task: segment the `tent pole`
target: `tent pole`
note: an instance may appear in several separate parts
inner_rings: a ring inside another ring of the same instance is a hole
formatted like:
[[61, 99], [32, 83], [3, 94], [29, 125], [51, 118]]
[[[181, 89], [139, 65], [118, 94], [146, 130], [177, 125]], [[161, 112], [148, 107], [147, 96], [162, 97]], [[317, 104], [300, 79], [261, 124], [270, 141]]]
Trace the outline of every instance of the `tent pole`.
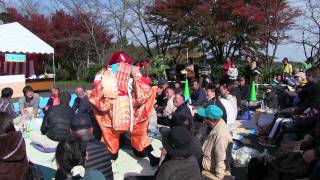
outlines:
[[53, 67], [54, 81], [54, 86], [56, 81], [56, 76], [55, 65], [54, 52], [52, 57], [53, 61]]

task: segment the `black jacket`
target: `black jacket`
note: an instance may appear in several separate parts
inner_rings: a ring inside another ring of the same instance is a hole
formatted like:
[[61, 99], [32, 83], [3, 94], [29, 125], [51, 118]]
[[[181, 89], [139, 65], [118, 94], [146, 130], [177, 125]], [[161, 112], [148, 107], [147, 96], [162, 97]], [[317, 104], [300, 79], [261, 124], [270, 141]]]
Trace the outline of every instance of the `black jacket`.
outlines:
[[92, 124], [94, 137], [99, 140], [101, 139], [102, 133], [100, 128], [95, 118], [93, 110], [91, 105], [89, 101], [87, 96], [86, 96], [82, 99], [81, 99], [78, 97], [76, 98], [72, 107], [72, 108], [75, 112], [76, 113], [83, 114], [88, 117], [90, 117]]
[[106, 180], [113, 180], [113, 174], [111, 161], [111, 157], [107, 149], [106, 145], [101, 142], [97, 140], [92, 136], [82, 136], [81, 137], [87, 144], [87, 148], [86, 148], [88, 155], [88, 159], [85, 164], [85, 167], [88, 169], [98, 170], [99, 171], [105, 176]]
[[163, 162], [159, 168], [157, 173], [156, 174], [156, 180], [199, 180], [201, 179], [200, 170], [196, 158], [193, 156], [189, 156], [191, 157], [177, 159], [173, 159], [166, 161]]
[[199, 88], [199, 89], [193, 91], [191, 95], [192, 105], [195, 106], [199, 106], [203, 105], [206, 101], [206, 93], [204, 89], [203, 88]]
[[87, 96], [86, 96], [82, 99], [81, 99], [78, 97], [76, 98], [72, 107], [72, 108], [75, 112], [80, 113], [88, 114], [90, 116], [94, 116], [93, 110], [91, 105], [89, 101]]
[[193, 123], [193, 119], [192, 114], [189, 108], [186, 104], [182, 104], [184, 105], [179, 106], [176, 110], [172, 115], [172, 119], [170, 121], [170, 128], [173, 128], [179, 126], [184, 126], [191, 131], [192, 131]]
[[41, 133], [45, 135], [49, 138], [54, 141], [58, 141], [59, 142], [65, 140], [69, 135], [69, 129], [71, 124], [71, 120], [73, 119], [75, 114], [73, 110], [69, 106], [64, 104], [60, 104], [60, 105], [50, 108], [46, 114], [42, 123], [41, 129]]
[[168, 99], [167, 100], [166, 95], [164, 92], [162, 93], [156, 97], [157, 102], [155, 103], [160, 107], [165, 107], [167, 103]]

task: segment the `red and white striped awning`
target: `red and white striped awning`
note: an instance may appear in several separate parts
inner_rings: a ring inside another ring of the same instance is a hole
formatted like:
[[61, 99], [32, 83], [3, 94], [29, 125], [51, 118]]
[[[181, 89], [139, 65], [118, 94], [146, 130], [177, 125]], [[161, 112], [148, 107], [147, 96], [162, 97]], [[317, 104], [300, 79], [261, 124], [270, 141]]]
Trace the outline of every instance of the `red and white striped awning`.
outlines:
[[25, 74], [25, 76], [26, 78], [36, 74], [39, 74], [38, 61], [38, 56], [36, 55], [27, 55], [27, 61], [25, 62], [6, 62], [3, 56], [0, 55], [0, 75], [12, 75]]

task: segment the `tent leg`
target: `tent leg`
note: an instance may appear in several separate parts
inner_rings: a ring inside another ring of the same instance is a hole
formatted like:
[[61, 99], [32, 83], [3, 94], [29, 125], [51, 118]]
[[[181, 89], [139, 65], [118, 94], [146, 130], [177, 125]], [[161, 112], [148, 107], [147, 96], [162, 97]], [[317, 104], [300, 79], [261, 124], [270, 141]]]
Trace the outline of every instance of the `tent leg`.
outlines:
[[56, 74], [55, 65], [54, 52], [52, 57], [53, 61], [53, 67], [54, 81], [54, 86], [56, 82]]

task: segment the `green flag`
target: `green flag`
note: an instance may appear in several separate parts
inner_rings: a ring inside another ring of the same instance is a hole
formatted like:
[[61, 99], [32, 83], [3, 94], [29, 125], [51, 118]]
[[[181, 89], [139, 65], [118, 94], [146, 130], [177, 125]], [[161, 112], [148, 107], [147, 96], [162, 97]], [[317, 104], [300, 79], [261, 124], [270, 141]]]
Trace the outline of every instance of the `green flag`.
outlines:
[[250, 101], [254, 102], [257, 101], [256, 96], [256, 88], [254, 80], [252, 83], [250, 97]]
[[188, 80], [187, 78], [185, 82], [184, 93], [185, 101], [188, 101], [190, 98], [190, 94], [189, 89]]

